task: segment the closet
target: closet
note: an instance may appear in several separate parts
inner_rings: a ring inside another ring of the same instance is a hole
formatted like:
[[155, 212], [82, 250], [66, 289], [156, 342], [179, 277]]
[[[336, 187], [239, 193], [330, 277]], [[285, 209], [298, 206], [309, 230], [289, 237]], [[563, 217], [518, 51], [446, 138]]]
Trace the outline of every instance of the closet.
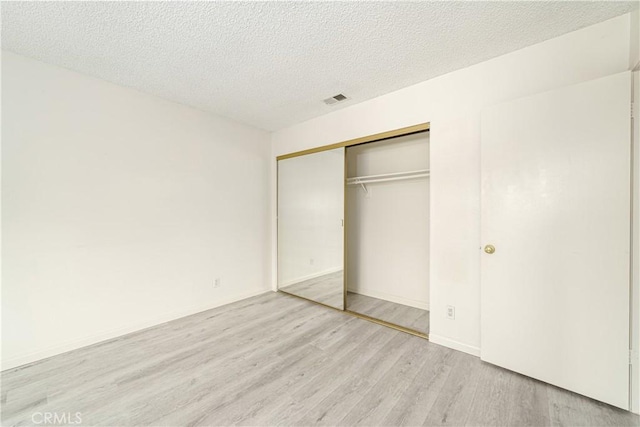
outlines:
[[346, 210], [347, 214], [347, 310], [412, 329], [424, 334], [428, 333], [429, 267], [429, 133], [422, 133], [354, 146], [346, 148], [347, 174]]
[[325, 147], [278, 157], [278, 290], [375, 322], [426, 338], [429, 329], [429, 140], [428, 123]]

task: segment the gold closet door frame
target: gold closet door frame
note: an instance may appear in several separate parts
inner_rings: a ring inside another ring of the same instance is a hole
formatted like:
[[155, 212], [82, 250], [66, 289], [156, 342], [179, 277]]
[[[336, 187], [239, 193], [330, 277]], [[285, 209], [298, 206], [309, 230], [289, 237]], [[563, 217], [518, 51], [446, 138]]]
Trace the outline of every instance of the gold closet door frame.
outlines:
[[430, 131], [430, 123], [427, 122], [411, 126], [362, 137], [323, 146], [312, 148], [275, 157], [277, 161], [334, 149], [343, 147], [345, 148], [344, 159], [344, 174], [343, 233], [343, 310], [313, 300], [283, 291], [278, 288], [278, 292], [309, 301], [355, 317], [381, 325], [425, 339], [429, 338], [428, 334], [380, 319], [352, 311], [347, 309], [347, 296], [348, 282], [347, 255], [348, 251], [347, 232], [348, 226], [347, 215], [347, 187], [346, 183], [347, 177], [347, 161], [346, 148], [352, 146], [375, 142], [402, 136], [426, 132]]
[[334, 149], [343, 147], [347, 147], [372, 142], [376, 142], [387, 139], [428, 131], [431, 128], [429, 122], [389, 131], [349, 140], [341, 142], [313, 148], [287, 154], [281, 155], [276, 157], [276, 160], [281, 160]]

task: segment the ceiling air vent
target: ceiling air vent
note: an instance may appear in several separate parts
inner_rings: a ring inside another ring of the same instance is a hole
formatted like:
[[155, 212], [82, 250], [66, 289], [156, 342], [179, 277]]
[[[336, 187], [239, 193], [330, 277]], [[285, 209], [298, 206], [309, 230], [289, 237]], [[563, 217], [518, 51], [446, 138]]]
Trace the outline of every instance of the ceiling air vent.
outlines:
[[322, 101], [326, 104], [329, 105], [337, 104], [336, 103], [344, 101], [348, 99], [345, 95], [341, 94], [338, 94], [334, 96], [326, 99]]

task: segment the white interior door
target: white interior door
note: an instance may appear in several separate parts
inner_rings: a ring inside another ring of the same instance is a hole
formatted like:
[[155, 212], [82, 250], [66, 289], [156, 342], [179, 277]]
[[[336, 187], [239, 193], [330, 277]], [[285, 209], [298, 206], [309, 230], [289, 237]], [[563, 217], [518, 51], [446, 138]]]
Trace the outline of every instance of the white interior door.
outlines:
[[481, 137], [482, 203], [482, 245], [495, 245], [495, 253], [481, 255], [481, 358], [486, 361], [625, 409], [629, 406], [629, 365], [630, 164], [630, 73], [623, 73], [494, 106], [483, 112]]

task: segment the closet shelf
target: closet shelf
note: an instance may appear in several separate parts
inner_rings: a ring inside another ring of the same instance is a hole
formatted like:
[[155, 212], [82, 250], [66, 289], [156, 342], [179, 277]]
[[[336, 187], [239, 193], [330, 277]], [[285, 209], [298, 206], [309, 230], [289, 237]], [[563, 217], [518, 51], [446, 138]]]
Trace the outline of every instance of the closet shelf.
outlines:
[[360, 185], [365, 193], [368, 195], [368, 191], [365, 184], [375, 183], [380, 182], [395, 181], [413, 179], [424, 177], [428, 177], [430, 173], [429, 169], [420, 170], [403, 172], [384, 174], [362, 176], [347, 178], [346, 183], [349, 185]]
[[420, 170], [403, 172], [384, 174], [361, 176], [347, 178], [347, 185], [359, 185], [380, 182], [404, 180], [419, 178], [424, 177], [428, 177], [430, 173], [428, 169]]

